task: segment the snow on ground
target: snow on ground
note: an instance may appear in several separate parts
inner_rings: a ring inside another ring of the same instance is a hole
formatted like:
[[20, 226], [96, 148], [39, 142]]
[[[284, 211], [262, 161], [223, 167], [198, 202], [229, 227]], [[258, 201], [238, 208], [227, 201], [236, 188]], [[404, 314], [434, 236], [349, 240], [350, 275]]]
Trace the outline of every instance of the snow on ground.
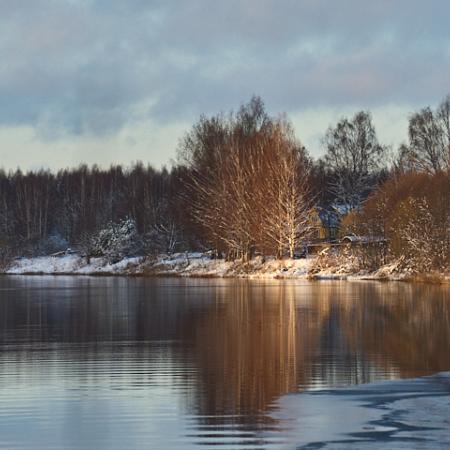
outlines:
[[130, 274], [133, 268], [138, 266], [142, 258], [126, 258], [114, 264], [110, 264], [105, 258], [91, 258], [88, 265], [86, 258], [76, 255], [55, 256], [49, 256], [30, 258], [22, 258], [14, 260], [5, 273], [10, 274], [102, 274], [107, 273], [119, 274], [123, 273]]
[[80, 264], [80, 258], [75, 255], [69, 255], [62, 257], [47, 257], [23, 258], [15, 260], [5, 272], [15, 274], [32, 273], [44, 273], [67, 272], [72, 272], [78, 268]]
[[262, 277], [279, 278], [300, 277], [307, 277], [311, 260], [302, 259], [296, 260], [287, 260], [279, 261], [272, 258], [263, 259], [262, 257], [257, 257], [246, 263], [239, 261], [214, 260], [200, 253], [195, 254], [177, 254], [170, 257], [159, 259], [152, 267], [153, 270], [162, 274], [172, 274], [184, 276], [195, 276], [236, 277], [261, 278]]
[[13, 261], [4, 273], [11, 274], [74, 274], [97, 275], [103, 274], [144, 275], [164, 275], [210, 277], [263, 277], [278, 278], [307, 277], [311, 260], [301, 259], [280, 261], [273, 259], [264, 260], [260, 256], [247, 263], [226, 261], [221, 259], [212, 259], [201, 253], [179, 253], [171, 255], [162, 255], [155, 259], [141, 257], [127, 258], [115, 263], [110, 263], [104, 258], [91, 258], [88, 264], [87, 259], [78, 255], [50, 256], [30, 258], [20, 258]]
[[[198, 253], [178, 253], [170, 255], [161, 255], [157, 258], [139, 257], [125, 258], [115, 263], [111, 263], [105, 258], [90, 258], [89, 264], [85, 258], [75, 254], [60, 256], [50, 256], [30, 258], [21, 258], [14, 260], [4, 272], [8, 274], [38, 274], [119, 275], [178, 276], [189, 277], [234, 277], [257, 278], [295, 278], [369, 280], [405, 280], [412, 274], [397, 272], [395, 265], [385, 266], [373, 273], [353, 273], [346, 267], [330, 267], [318, 270], [315, 256], [305, 259], [285, 260], [257, 257], [246, 263], [239, 261], [226, 261], [222, 259], [212, 259], [207, 255]], [[444, 281], [449, 281], [446, 277], [442, 277]]]

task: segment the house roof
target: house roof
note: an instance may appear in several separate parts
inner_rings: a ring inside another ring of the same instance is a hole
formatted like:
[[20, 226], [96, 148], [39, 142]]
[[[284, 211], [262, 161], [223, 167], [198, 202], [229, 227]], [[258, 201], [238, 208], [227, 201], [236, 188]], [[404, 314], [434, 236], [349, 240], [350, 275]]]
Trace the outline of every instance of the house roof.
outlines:
[[346, 243], [344, 242], [353, 243], [369, 243], [386, 242], [386, 238], [379, 236], [361, 236], [353, 234], [352, 234], [344, 236], [341, 240], [341, 242]]

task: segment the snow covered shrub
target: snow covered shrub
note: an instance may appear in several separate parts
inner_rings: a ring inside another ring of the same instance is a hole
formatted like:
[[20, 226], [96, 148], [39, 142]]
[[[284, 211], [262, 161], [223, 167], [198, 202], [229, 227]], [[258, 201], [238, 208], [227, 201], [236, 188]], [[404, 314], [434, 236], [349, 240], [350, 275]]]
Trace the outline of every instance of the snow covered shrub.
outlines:
[[446, 230], [442, 230], [436, 220], [426, 198], [410, 198], [400, 204], [398, 224], [398, 233], [402, 243], [403, 253], [405, 259], [406, 267], [424, 273], [428, 272], [434, 269], [444, 269], [445, 261], [450, 252], [449, 239]]
[[136, 227], [135, 220], [128, 218], [118, 223], [110, 223], [96, 235], [92, 238], [90, 247], [90, 256], [104, 256], [111, 262], [117, 262], [123, 258], [137, 254], [142, 248], [142, 243]]
[[355, 218], [357, 235], [378, 238], [386, 240], [387, 251], [385, 255], [381, 254], [380, 264], [391, 264], [395, 263], [398, 270], [410, 273], [428, 273], [433, 270], [442, 273], [450, 271], [450, 209], [449, 205], [450, 193], [450, 173], [439, 172], [434, 174], [411, 172], [398, 175], [389, 180], [371, 195]]
[[321, 272], [327, 272], [339, 274], [357, 273], [361, 270], [359, 258], [354, 255], [353, 249], [348, 246], [342, 246], [344, 247], [336, 248], [328, 247], [318, 253], [310, 268], [310, 273], [315, 274]]

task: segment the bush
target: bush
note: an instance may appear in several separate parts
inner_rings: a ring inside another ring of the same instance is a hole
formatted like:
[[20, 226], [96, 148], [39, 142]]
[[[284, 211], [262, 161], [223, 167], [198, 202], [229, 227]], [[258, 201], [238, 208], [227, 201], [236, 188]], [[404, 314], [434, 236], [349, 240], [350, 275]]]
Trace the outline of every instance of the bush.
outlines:
[[450, 178], [449, 173], [440, 172], [433, 174], [411, 172], [400, 175], [388, 181], [376, 191], [372, 195], [365, 204], [363, 209], [354, 216], [354, 224], [355, 233], [361, 236], [373, 236], [386, 239], [388, 248], [386, 262], [400, 261], [402, 268], [417, 273], [424, 273], [434, 270], [442, 273], [449, 271], [450, 255], [450, 210], [449, 206], [450, 190]]
[[135, 255], [142, 251], [142, 243], [135, 224], [134, 220], [128, 218], [118, 223], [110, 223], [90, 240], [90, 247], [86, 253], [90, 256], [105, 257], [112, 263], [116, 262], [126, 257]]

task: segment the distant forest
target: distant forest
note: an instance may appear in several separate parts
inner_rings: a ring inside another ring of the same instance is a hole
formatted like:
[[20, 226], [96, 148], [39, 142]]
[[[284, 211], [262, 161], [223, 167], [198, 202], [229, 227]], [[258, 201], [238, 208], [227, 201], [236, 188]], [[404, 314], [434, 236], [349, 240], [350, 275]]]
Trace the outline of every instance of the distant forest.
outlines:
[[294, 134], [293, 128], [286, 115], [269, 116], [261, 99], [256, 96], [236, 111], [199, 119], [180, 141], [176, 164], [170, 169], [157, 170], [139, 163], [129, 167], [113, 166], [106, 170], [84, 166], [55, 173], [45, 170], [24, 173], [0, 171], [0, 258], [5, 260], [18, 256], [32, 256], [50, 254], [72, 248], [87, 256], [110, 256], [116, 258], [131, 255], [152, 255], [192, 250], [209, 251], [217, 257], [248, 260], [257, 254], [293, 258], [311, 239], [311, 213], [316, 208], [338, 215], [342, 233], [375, 238], [384, 243], [382, 251], [372, 249], [364, 260], [371, 266], [396, 260], [428, 270], [449, 268], [450, 197], [450, 95], [436, 109], [426, 107], [410, 115], [407, 141], [394, 151], [379, 142], [369, 111], [360, 111], [350, 118], [344, 118], [324, 132], [323, 141], [324, 157], [314, 160]]

